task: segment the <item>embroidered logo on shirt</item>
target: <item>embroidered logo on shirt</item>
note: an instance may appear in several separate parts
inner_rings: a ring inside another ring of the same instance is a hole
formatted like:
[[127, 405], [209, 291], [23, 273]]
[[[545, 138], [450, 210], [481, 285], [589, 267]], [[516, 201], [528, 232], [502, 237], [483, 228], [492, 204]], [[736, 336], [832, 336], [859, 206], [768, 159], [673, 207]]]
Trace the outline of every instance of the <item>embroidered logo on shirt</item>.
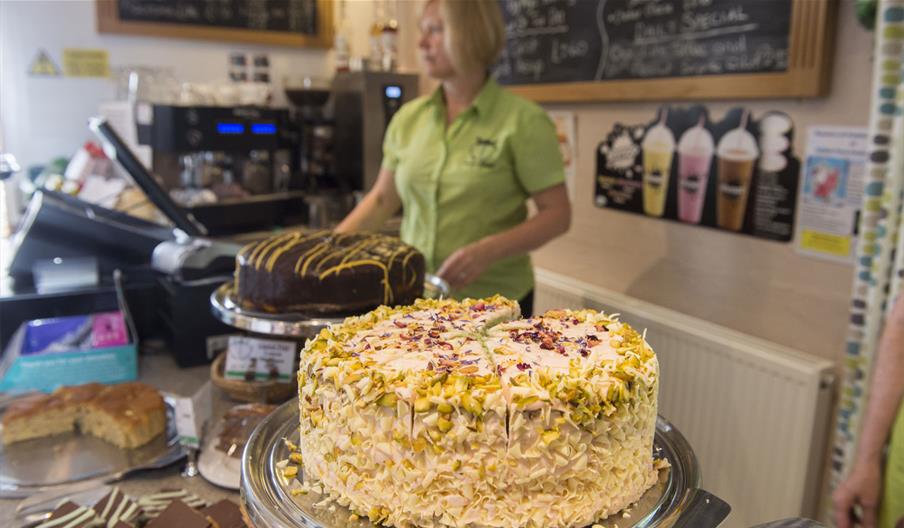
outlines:
[[472, 146], [470, 147], [466, 161], [470, 165], [485, 168], [495, 168], [495, 161], [497, 149], [497, 142], [492, 139], [482, 138], [478, 136]]

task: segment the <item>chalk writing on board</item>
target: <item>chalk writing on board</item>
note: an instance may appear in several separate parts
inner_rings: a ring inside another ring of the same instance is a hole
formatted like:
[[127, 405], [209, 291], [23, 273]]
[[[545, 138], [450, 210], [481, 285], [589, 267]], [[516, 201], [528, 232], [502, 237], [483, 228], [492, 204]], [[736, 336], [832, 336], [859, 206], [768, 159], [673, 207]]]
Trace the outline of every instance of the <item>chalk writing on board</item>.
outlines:
[[742, 73], [766, 73], [787, 71], [791, 7], [791, 0], [500, 0], [507, 32], [507, 44], [494, 73], [502, 83], [516, 84], [686, 77]]
[[316, 20], [316, 0], [117, 0], [119, 18], [124, 21], [195, 25], [226, 28], [295, 33], [313, 35], [317, 33]]

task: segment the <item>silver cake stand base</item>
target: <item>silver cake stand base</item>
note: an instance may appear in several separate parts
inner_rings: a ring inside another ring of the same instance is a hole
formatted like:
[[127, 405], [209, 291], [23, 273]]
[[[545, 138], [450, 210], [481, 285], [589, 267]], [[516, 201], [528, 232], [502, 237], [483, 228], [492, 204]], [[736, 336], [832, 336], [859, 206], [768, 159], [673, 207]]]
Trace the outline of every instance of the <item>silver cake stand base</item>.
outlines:
[[[307, 339], [315, 336], [324, 328], [332, 324], [337, 324], [343, 321], [343, 317], [336, 318], [312, 316], [296, 313], [287, 313], [273, 314], [243, 309], [235, 299], [234, 285], [232, 281], [225, 283], [212, 293], [210, 298], [212, 311], [215, 317], [222, 322], [233, 327], [253, 333], [297, 339]], [[425, 278], [424, 298], [444, 298], [449, 296], [450, 290], [448, 283], [439, 277], [428, 274]]]
[[[258, 425], [246, 445], [242, 460], [241, 493], [244, 511], [254, 527], [357, 528], [371, 528], [375, 526], [366, 519], [349, 522], [350, 511], [337, 505], [332, 509], [314, 506], [325, 497], [315, 493], [291, 496], [276, 464], [288, 458], [289, 452], [283, 440], [297, 441], [299, 418], [297, 402], [291, 401], [284, 404]], [[730, 508], [724, 501], [698, 488], [700, 476], [698, 463], [692, 449], [681, 433], [660, 416], [657, 420], [653, 455], [669, 462], [670, 467], [660, 470], [659, 480], [630, 510], [630, 519], [617, 514], [612, 518], [620, 527], [650, 528], [654, 527], [715, 528], [728, 515]]]

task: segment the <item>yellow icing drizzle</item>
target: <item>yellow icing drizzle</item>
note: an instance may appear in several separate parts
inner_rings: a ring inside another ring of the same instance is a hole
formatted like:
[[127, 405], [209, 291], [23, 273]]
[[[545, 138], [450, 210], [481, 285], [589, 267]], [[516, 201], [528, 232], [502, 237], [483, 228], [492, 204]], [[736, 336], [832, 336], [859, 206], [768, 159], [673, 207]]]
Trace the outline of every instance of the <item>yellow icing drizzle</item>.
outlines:
[[279, 257], [293, 247], [315, 238], [313, 235], [309, 236], [301, 236], [301, 233], [298, 233], [296, 238], [287, 242], [281, 247], [275, 250], [268, 260], [267, 265], [267, 270], [272, 272], [273, 269]]
[[[412, 257], [416, 255], [416, 251], [410, 251], [408, 255], [403, 259], [403, 269], [407, 271], [409, 266], [409, 262]], [[409, 287], [413, 286], [417, 278], [416, 270], [412, 270], [412, 274], [411, 278], [406, 285]], [[404, 281], [404, 274], [403, 279]]]
[[320, 253], [329, 249], [330, 244], [330, 240], [325, 240], [310, 250], [305, 254], [301, 255], [296, 263], [296, 272], [298, 272], [299, 265], [303, 262], [303, 266], [301, 266], [300, 274], [305, 275], [309, 266], [310, 266], [316, 256]]
[[345, 269], [349, 269], [360, 266], [369, 265], [375, 266], [382, 270], [385, 278], [381, 281], [384, 287], [384, 304], [390, 303], [393, 297], [389, 282], [388, 269], [385, 264], [375, 260], [369, 259], [363, 259], [350, 262], [338, 264], [321, 273], [318, 278], [322, 280], [333, 273], [338, 273]]
[[262, 241], [260, 246], [252, 253], [251, 258], [254, 268], [259, 270], [267, 253], [272, 249], [277, 247], [285, 241], [294, 236], [296, 232], [289, 232], [265, 241]]
[[[297, 231], [290, 232], [247, 246], [240, 251], [239, 255], [249, 254], [246, 261], [257, 270], [264, 266], [268, 272], [272, 272], [280, 258], [296, 246], [323, 237], [321, 241], [304, 250], [295, 263], [294, 272], [303, 276], [311, 269], [318, 274], [320, 280], [344, 270], [362, 266], [376, 266], [383, 272], [384, 304], [392, 302], [393, 295], [389, 274], [392, 265], [399, 256], [405, 255], [402, 264], [402, 281], [410, 288], [417, 279], [417, 274], [410, 262], [417, 253], [415, 249], [407, 246], [395, 248], [388, 244], [390, 238], [379, 235], [364, 237], [345, 247], [339, 247], [344, 240], [359, 235], [352, 233], [336, 234], [323, 230], [307, 234]], [[384, 263], [377, 259], [389, 253], [388, 263]]]

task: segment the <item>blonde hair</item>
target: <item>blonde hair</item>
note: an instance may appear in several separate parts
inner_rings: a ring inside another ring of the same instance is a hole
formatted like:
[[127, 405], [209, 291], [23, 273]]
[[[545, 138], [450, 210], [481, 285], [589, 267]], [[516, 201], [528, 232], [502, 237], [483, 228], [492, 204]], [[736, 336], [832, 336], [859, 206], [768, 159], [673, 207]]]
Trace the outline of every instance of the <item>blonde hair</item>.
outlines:
[[429, 0], [426, 5], [438, 1], [444, 24], [445, 47], [451, 61], [458, 72], [484, 71], [489, 69], [497, 60], [505, 44], [505, 32], [501, 12], [497, 0]]

